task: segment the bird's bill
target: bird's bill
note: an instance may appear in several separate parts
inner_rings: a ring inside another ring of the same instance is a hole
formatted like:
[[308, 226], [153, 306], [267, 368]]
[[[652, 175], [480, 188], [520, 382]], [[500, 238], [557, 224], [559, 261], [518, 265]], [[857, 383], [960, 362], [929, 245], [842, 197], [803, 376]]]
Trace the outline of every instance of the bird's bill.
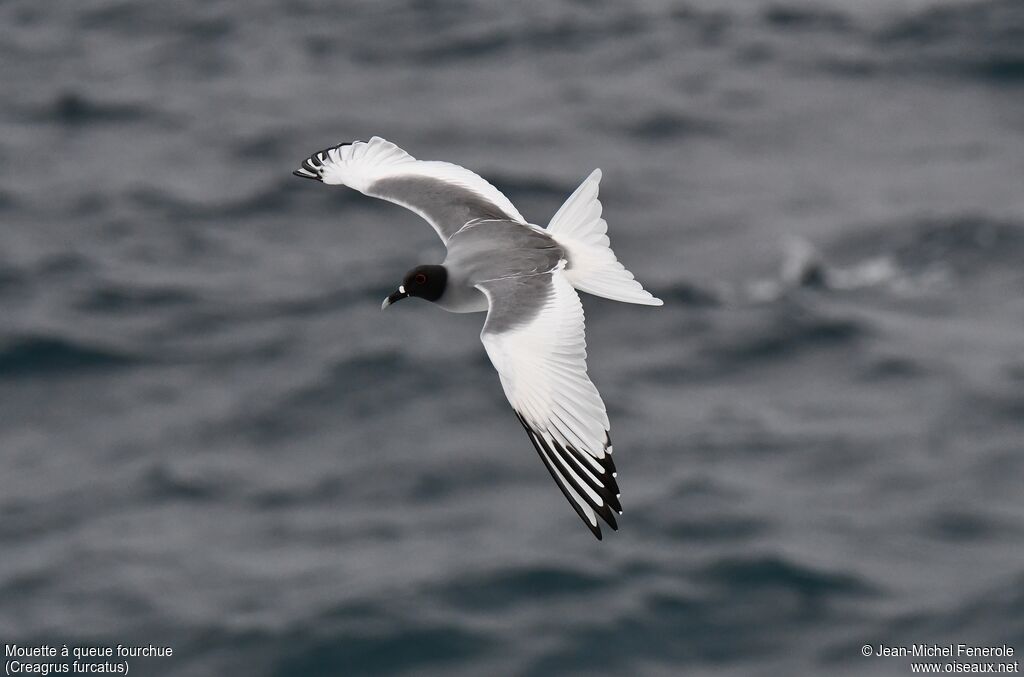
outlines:
[[387, 297], [383, 302], [381, 308], [385, 309], [395, 302], [408, 297], [410, 295], [405, 290], [404, 285], [399, 287], [396, 291]]

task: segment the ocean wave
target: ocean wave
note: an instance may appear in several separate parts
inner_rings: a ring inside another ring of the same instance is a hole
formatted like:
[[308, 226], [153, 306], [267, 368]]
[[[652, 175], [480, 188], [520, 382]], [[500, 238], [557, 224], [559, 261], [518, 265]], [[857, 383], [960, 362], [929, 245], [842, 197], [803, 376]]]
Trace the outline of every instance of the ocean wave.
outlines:
[[1018, 85], [1024, 78], [1024, 10], [1017, 0], [994, 0], [987, 2], [959, 3], [929, 7], [917, 13], [901, 17], [880, 28], [862, 28], [846, 47], [822, 54], [819, 64], [822, 69], [834, 75], [852, 77], [909, 76], [923, 73], [930, 76], [962, 78], [1002, 85]]
[[218, 8], [206, 6], [195, 6], [193, 11], [185, 13], [157, 5], [143, 8], [131, 2], [95, 2], [90, 6], [78, 8], [77, 25], [83, 31], [109, 31], [125, 35], [137, 36], [142, 35], [166, 37], [168, 33], [184, 37], [190, 36], [196, 41], [212, 41], [225, 38], [234, 30], [237, 24], [230, 15], [223, 15]]
[[1024, 389], [1017, 383], [997, 383], [988, 384], [985, 388], [965, 388], [959, 395], [960, 408], [964, 411], [973, 412], [976, 419], [984, 421], [1015, 424], [1024, 421]]
[[[314, 376], [299, 384], [281, 388], [272, 394], [266, 402], [229, 417], [216, 425], [217, 430], [245, 430], [246, 434], [262, 441], [294, 438], [309, 432], [308, 421], [350, 417], [366, 421], [389, 418], [406, 403], [418, 399], [423, 392], [438, 393], [448, 389], [459, 389], [461, 379], [472, 378], [472, 370], [456, 367], [447, 363], [414, 361], [398, 351], [381, 350], [339, 359], [323, 366]], [[382, 373], [390, 374], [388, 379], [379, 378]]]
[[143, 476], [142, 481], [146, 488], [145, 493], [148, 497], [158, 500], [168, 499], [173, 500], [221, 500], [228, 495], [229, 483], [225, 481], [220, 481], [206, 473], [199, 475], [188, 475], [166, 463], [159, 463]]
[[23, 273], [13, 266], [9, 266], [0, 262], [0, 295], [19, 286], [24, 282], [25, 277]]
[[717, 307], [723, 305], [722, 295], [715, 291], [694, 283], [678, 281], [669, 285], [651, 289], [653, 293], [668, 305], [698, 308]]
[[722, 123], [711, 119], [689, 114], [679, 111], [662, 110], [646, 112], [635, 119], [626, 121], [622, 125], [622, 131], [635, 138], [650, 141], [676, 140], [684, 137], [703, 136], [710, 136], [720, 132]]
[[1024, 256], [1024, 224], [1014, 220], [1003, 219], [980, 214], [912, 217], [896, 223], [890, 222], [851, 230], [852, 234], [842, 237], [827, 248], [832, 258], [846, 266], [846, 262], [872, 260], [887, 256], [902, 273], [916, 275], [930, 271], [946, 270], [963, 279], [980, 277], [996, 269], [1020, 270], [1019, 262]]
[[[160, 213], [169, 220], [184, 219], [214, 220], [258, 215], [287, 211], [300, 197], [295, 191], [293, 177], [282, 169], [279, 179], [253, 189], [248, 195], [231, 200], [215, 201], [203, 201], [183, 198], [164, 188], [149, 186], [134, 188], [126, 192], [123, 199], [129, 204], [146, 212]], [[338, 191], [341, 200], [347, 201], [352, 198]]]
[[835, 9], [793, 4], [772, 4], [762, 10], [761, 15], [764, 22], [773, 28], [788, 31], [825, 31], [835, 33], [844, 33], [853, 30], [855, 26], [853, 19], [848, 15]]
[[18, 201], [14, 194], [10, 191], [0, 188], [0, 210], [8, 210], [18, 206]]
[[787, 4], [771, 5], [761, 11], [761, 19], [767, 28], [788, 38], [797, 35], [824, 41], [804, 53], [779, 45], [781, 58], [797, 55], [797, 64], [809, 58], [813, 66], [833, 76], [860, 78], [926, 75], [933, 77], [952, 77], [1013, 86], [1024, 80], [1024, 7], [1016, 0], [983, 0], [969, 3], [927, 3], [917, 11], [906, 13], [893, 12], [891, 17], [873, 17], [851, 12]]
[[268, 674], [281, 677], [300, 675], [307, 677], [335, 677], [342, 665], [346, 674], [397, 674], [412, 670], [444, 672], [444, 667], [473, 660], [493, 649], [494, 639], [488, 634], [457, 624], [414, 618], [390, 618], [383, 621], [363, 616], [340, 627], [332, 627], [330, 619], [321, 619], [317, 628], [290, 639], [282, 655]]
[[759, 300], [754, 304], [727, 305], [720, 310], [695, 318], [691, 315], [683, 326], [687, 339], [678, 346], [679, 357], [656, 368], [635, 370], [637, 377], [651, 383], [672, 384], [687, 382], [699, 382], [728, 377], [752, 368], [786, 364], [824, 351], [857, 349], [875, 333], [870, 320], [860, 316], [845, 316], [826, 310], [828, 300], [809, 298], [807, 294], [791, 293], [769, 301]]
[[939, 72], [955, 73], [998, 82], [1018, 82], [1024, 79], [1024, 6], [1016, 0], [994, 0], [987, 2], [961, 3], [935, 7], [901, 20], [881, 31], [876, 38], [876, 44], [888, 52], [896, 64]]
[[[729, 661], [741, 662], [748, 657], [770, 651], [775, 640], [762, 627], [755, 630], [753, 622], [737, 611], [732, 600], [668, 590], [644, 593], [639, 592], [628, 610], [613, 610], [606, 607], [604, 613], [584, 623], [577, 623], [559, 632], [562, 641], [531, 662], [525, 674], [531, 677], [559, 674], [635, 674], [638, 665], [688, 666], [708, 662], [719, 664]], [[773, 615], [777, 623], [779, 614], [777, 606]], [[746, 602], [749, 614], [753, 603]]]
[[57, 96], [44, 112], [42, 118], [66, 125], [77, 125], [111, 123], [121, 124], [140, 121], [152, 115], [153, 111], [146, 105], [140, 104], [105, 102], [92, 100], [77, 92], [63, 92]]
[[930, 367], [917, 358], [906, 355], [881, 355], [871, 357], [861, 366], [859, 377], [865, 381], [883, 381], [893, 379], [906, 379], [920, 377], [933, 372]]
[[771, 527], [770, 522], [762, 517], [746, 514], [738, 510], [737, 505], [741, 498], [738, 494], [707, 477], [688, 476], [664, 493], [631, 510], [630, 528], [653, 534], [670, 534], [672, 538], [690, 542], [708, 543], [713, 542], [748, 541], [768, 532]]
[[0, 340], [0, 377], [34, 377], [72, 373], [90, 370], [99, 370], [129, 366], [137, 363], [140, 358], [127, 350], [78, 339], [59, 336], [37, 335], [21, 335]]
[[865, 644], [876, 644], [881, 640], [891, 645], [908, 645], [925, 641], [930, 644], [974, 643], [981, 646], [998, 646], [1004, 643], [1018, 647], [1024, 638], [1024, 575], [1019, 572], [1005, 577], [996, 584], [978, 592], [969, 590], [972, 586], [963, 586], [966, 591], [957, 596], [963, 598], [952, 603], [938, 604], [929, 599], [917, 603], [915, 609], [873, 622], [867, 631], [842, 640], [826, 648], [822, 653], [824, 660], [834, 663], [861, 661], [859, 648]]
[[[744, 557], [721, 557], [688, 575], [697, 586], [664, 584], [652, 591], [634, 590], [633, 603], [625, 609], [606, 604], [602, 615], [560, 630], [561, 642], [532, 661], [526, 674], [539, 676], [574, 671], [591, 674], [629, 674], [636, 671], [638, 656], [648, 665], [743, 664], [754, 656], [767, 657], [812, 626], [838, 614], [833, 605], [876, 595], [875, 587], [854, 574], [812, 568], [777, 556], [752, 555]], [[765, 617], [773, 618], [769, 628], [764, 625]]]
[[162, 309], [190, 305], [198, 302], [200, 297], [193, 291], [179, 287], [147, 287], [113, 283], [106, 283], [92, 288], [78, 297], [74, 306], [79, 310], [91, 313], [107, 314], [120, 313], [135, 313], [153, 309]]
[[578, 184], [552, 179], [537, 175], [514, 175], [506, 173], [499, 169], [495, 169], [484, 172], [488, 180], [500, 189], [505, 194], [520, 199], [533, 199], [539, 197], [545, 197], [565, 200], [575, 189]]
[[[429, 589], [426, 594], [435, 599], [435, 603], [470, 610], [512, 609], [516, 606], [533, 602], [536, 596], [552, 601], [589, 595], [609, 586], [611, 582], [607, 577], [587, 571], [583, 568], [536, 564], [527, 566], [505, 568], [484, 573], [468, 574]], [[524, 595], [524, 591], [529, 591], [529, 595]]]
[[802, 599], [869, 596], [877, 593], [876, 587], [856, 575], [844, 572], [822, 570], [798, 563], [777, 555], [751, 555], [740, 557], [727, 557], [705, 566], [696, 573], [696, 578], [707, 583], [720, 586], [734, 593], [741, 590], [751, 593], [755, 591], [770, 590], [783, 591]]
[[681, 541], [693, 543], [724, 542], [746, 542], [767, 532], [770, 528], [769, 524], [762, 519], [737, 515], [705, 515], [704, 517], [694, 516], [678, 516], [651, 531]]
[[1021, 536], [1024, 532], [1023, 526], [995, 516], [965, 509], [953, 509], [951, 510], [938, 510], [926, 517], [924, 525], [925, 532], [938, 540], [957, 543], [990, 541]]
[[788, 238], [778, 276], [748, 282], [742, 298], [762, 302], [776, 302], [797, 289], [806, 288], [821, 291], [850, 291], [874, 288], [903, 295], [919, 295], [987, 281], [994, 275], [1001, 279], [1020, 280], [1024, 275], [1018, 263], [1024, 255], [1024, 223], [978, 215], [916, 217], [853, 229], [820, 249], [803, 238]]
[[784, 358], [791, 358], [807, 351], [850, 345], [872, 334], [870, 326], [863, 319], [829, 314], [794, 300], [785, 299], [766, 311], [756, 313], [750, 322], [710, 336], [700, 352], [708, 362], [724, 369], [734, 369], [762, 363], [775, 363]]
[[[593, 11], [585, 14], [549, 15], [542, 17], [530, 17], [528, 11], [512, 20], [500, 20], [487, 15], [467, 17], [465, 11], [460, 14], [459, 20], [441, 23], [435, 32], [429, 33], [430, 40], [418, 39], [423, 30], [409, 31], [410, 39], [403, 43], [372, 41], [361, 41], [350, 46], [352, 55], [359, 61], [376, 64], [410, 60], [439, 65], [496, 58], [518, 49], [548, 53], [557, 52], [572, 53], [587, 49], [591, 46], [638, 36], [651, 25], [651, 17], [639, 12], [627, 11]], [[307, 44], [307, 50], [313, 57], [323, 57], [325, 50], [334, 51], [340, 47], [336, 41], [313, 40]], [[404, 17], [390, 17], [390, 21], [401, 23], [414, 19], [412, 15]]]

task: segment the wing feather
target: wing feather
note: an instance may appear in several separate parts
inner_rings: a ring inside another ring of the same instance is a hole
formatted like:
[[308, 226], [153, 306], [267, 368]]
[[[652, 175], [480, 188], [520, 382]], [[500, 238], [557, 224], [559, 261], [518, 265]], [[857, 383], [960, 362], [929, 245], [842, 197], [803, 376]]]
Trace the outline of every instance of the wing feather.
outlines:
[[521, 214], [497, 188], [475, 173], [458, 165], [445, 162], [417, 160], [396, 145], [379, 137], [374, 137], [368, 142], [358, 141], [329, 148], [312, 155], [293, 174], [302, 178], [319, 180], [326, 184], [347, 186], [365, 194], [400, 205], [418, 214], [432, 226], [444, 242], [472, 219], [502, 219], [525, 223]]
[[[562, 270], [564, 262], [557, 269], [538, 276], [506, 278], [481, 282], [478, 286], [488, 298], [490, 308], [480, 339], [498, 373], [505, 393], [541, 459], [566, 498], [597, 538], [601, 538], [598, 515], [613, 529], [618, 529], [614, 513], [621, 511], [605, 408], [597, 390], [587, 375], [584, 315], [581, 302]], [[537, 279], [546, 279], [546, 285], [538, 285]]]

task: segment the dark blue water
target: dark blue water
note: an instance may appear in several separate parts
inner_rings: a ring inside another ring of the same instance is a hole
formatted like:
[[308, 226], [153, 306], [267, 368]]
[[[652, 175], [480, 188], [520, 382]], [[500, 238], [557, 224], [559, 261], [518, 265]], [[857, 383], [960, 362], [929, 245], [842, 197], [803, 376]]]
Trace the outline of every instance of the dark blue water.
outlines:
[[[0, 634], [3, 642], [172, 645], [174, 658], [133, 660], [131, 674], [174, 675], [907, 675], [907, 659], [860, 657], [862, 643], [970, 643], [1024, 647], [1024, 7], [1018, 0], [939, 2], [527, 2], [510, 5], [402, 0], [341, 6], [322, 2], [7, 2], [0, 3]], [[309, 151], [379, 133], [421, 158], [456, 161], [491, 178], [530, 220], [542, 224], [594, 166], [604, 169], [602, 195], [616, 252], [666, 305], [657, 310], [586, 298], [592, 375], [609, 406], [625, 512], [620, 531], [595, 542], [550, 481], [507, 405], [478, 339], [482, 316], [453, 316], [415, 301], [381, 314], [378, 304], [410, 266], [444, 256], [436, 236], [410, 212], [290, 176]]]

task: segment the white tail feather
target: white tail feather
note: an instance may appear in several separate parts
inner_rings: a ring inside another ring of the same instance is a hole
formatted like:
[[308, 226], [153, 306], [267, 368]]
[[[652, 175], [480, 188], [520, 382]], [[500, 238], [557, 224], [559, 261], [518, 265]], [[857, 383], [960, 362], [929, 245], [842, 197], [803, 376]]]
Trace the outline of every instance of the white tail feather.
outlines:
[[552, 218], [547, 230], [566, 251], [569, 260], [565, 275], [576, 289], [595, 295], [623, 302], [655, 306], [662, 306], [663, 302], [649, 293], [617, 259], [610, 247], [606, 221], [601, 217], [602, 206], [598, 198], [601, 171], [597, 168], [575, 191]]

